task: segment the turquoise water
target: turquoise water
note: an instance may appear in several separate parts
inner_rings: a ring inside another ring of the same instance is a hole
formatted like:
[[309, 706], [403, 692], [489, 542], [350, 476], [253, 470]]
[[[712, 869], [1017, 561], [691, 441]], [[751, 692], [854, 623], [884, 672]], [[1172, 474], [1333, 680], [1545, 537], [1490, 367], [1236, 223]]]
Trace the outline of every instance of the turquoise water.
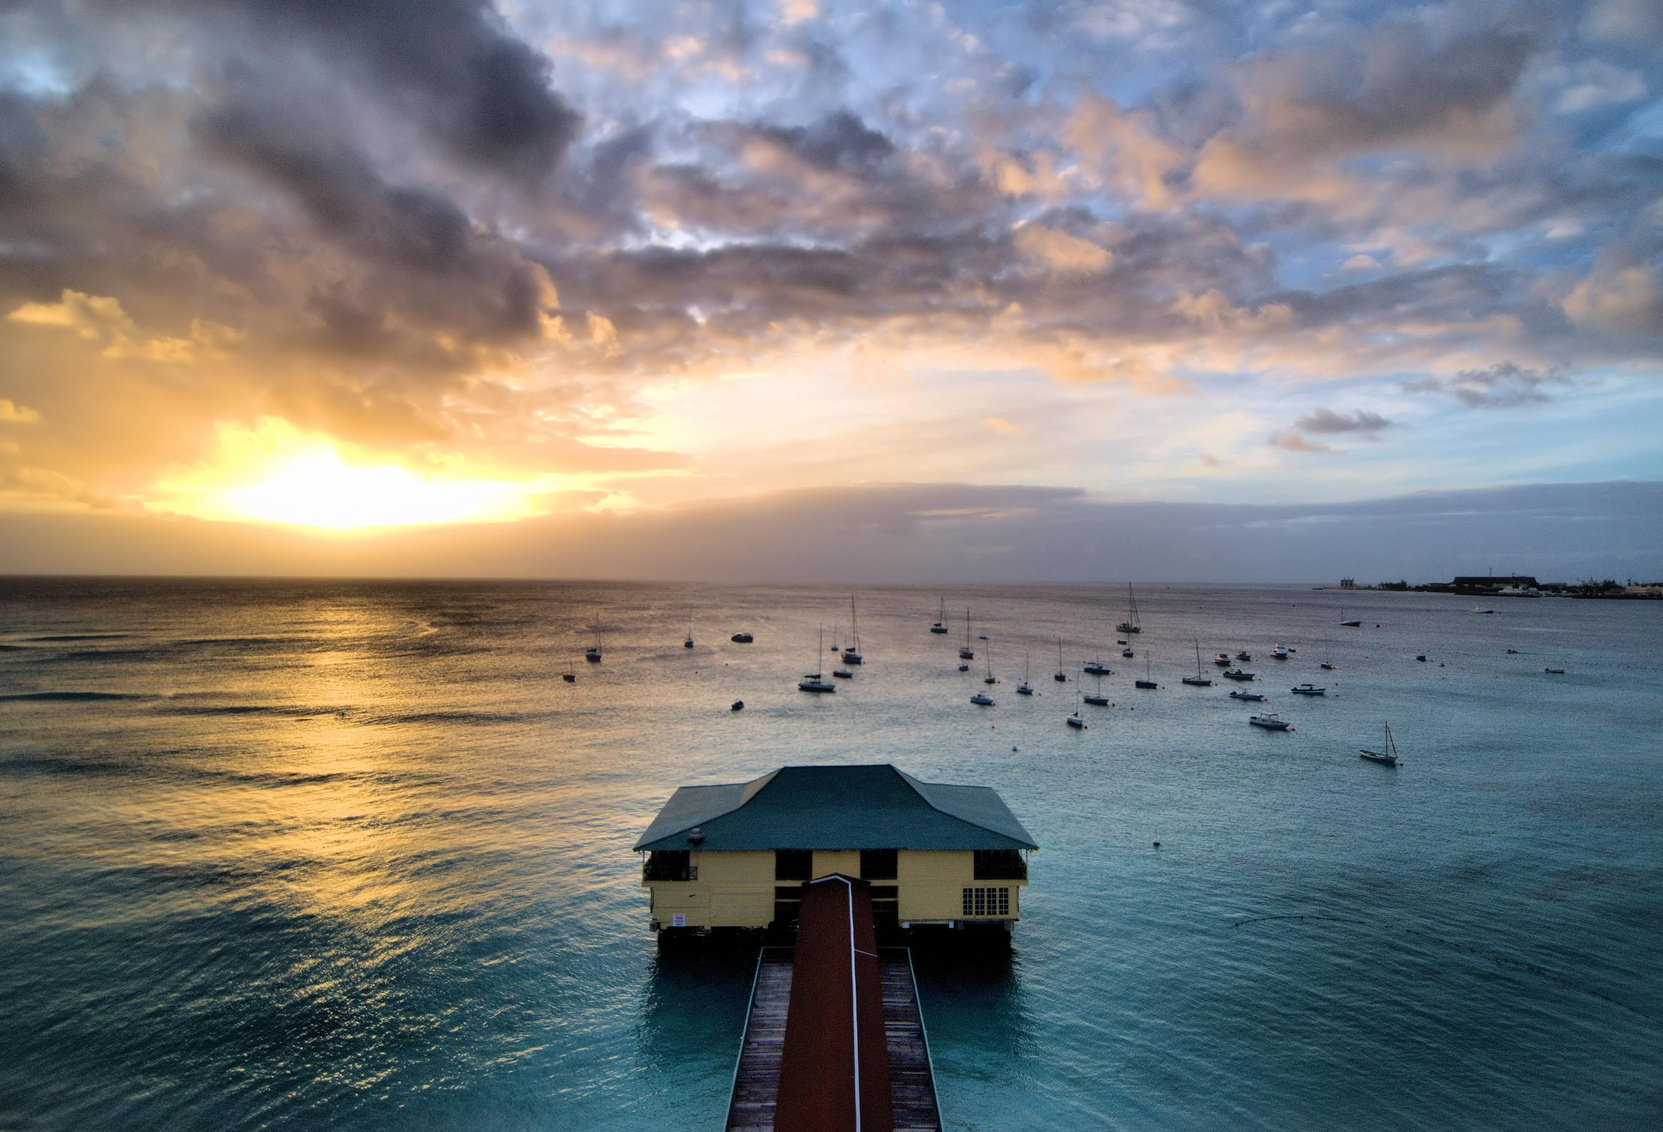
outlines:
[[[1141, 587], [1138, 657], [1121, 661], [1111, 628], [1124, 614], [1124, 587], [949, 589], [949, 636], [931, 636], [939, 592], [897, 588], [858, 591], [865, 666], [832, 697], [798, 694], [794, 679], [813, 666], [816, 625], [848, 624], [848, 592], [821, 588], [459, 583], [61, 581], [0, 580], [0, 933], [0, 1128], [719, 1128], [744, 1012], [750, 962], [659, 959], [630, 844], [677, 784], [745, 779], [784, 763], [890, 761], [926, 779], [994, 785], [1041, 843], [1008, 962], [921, 961], [920, 984], [946, 1118], [954, 1129], [1631, 1127], [1663, 1124], [1663, 604], [1495, 600], [1489, 617], [1464, 598], [1265, 587]], [[1196, 636], [1204, 656], [1245, 647], [1291, 733], [1252, 730], [1225, 682], [1189, 689]], [[1116, 669], [1085, 733], [1063, 727], [1078, 685], [1052, 682], [1060, 634], [1071, 679], [1099, 651]], [[1389, 719], [1403, 756], [1396, 772], [1357, 759]], [[955, 671], [965, 604], [984, 634], [972, 672]], [[583, 664], [584, 624], [605, 624], [606, 661]], [[997, 707], [970, 706], [990, 646]], [[1161, 691], [1133, 691], [1149, 647]], [[1041, 697], [1013, 695], [1026, 653]], [[1322, 700], [1289, 695], [1304, 680], [1329, 685]], [[697, 648], [680, 647], [691, 605]]]

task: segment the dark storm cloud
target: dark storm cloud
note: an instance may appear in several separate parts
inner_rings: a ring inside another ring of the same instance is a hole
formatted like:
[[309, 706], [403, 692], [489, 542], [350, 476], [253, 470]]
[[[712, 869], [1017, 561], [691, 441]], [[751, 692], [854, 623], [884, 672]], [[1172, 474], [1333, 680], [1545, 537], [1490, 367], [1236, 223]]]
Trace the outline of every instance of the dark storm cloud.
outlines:
[[552, 173], [580, 128], [581, 116], [553, 89], [550, 60], [513, 34], [487, 0], [234, 0], [230, 3], [203, 3], [181, 0], [179, 6], [213, 22], [232, 12], [242, 12], [253, 26], [280, 43], [298, 41], [307, 49], [328, 54], [364, 71], [369, 88], [434, 135], [452, 155], [480, 169], [535, 183]]

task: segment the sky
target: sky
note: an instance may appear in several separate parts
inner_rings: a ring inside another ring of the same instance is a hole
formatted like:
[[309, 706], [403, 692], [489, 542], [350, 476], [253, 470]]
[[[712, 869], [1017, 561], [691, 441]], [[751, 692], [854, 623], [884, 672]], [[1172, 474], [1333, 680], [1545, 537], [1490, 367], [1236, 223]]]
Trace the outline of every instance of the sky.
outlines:
[[[443, 0], [25, 0], [0, 6], [0, 570], [781, 577], [1252, 580], [1487, 566], [1558, 576], [1663, 571], [1663, 0], [1257, 3], [1157, 0], [1008, 4], [790, 0], [672, 4]], [[1261, 545], [1244, 530], [1298, 530]]]

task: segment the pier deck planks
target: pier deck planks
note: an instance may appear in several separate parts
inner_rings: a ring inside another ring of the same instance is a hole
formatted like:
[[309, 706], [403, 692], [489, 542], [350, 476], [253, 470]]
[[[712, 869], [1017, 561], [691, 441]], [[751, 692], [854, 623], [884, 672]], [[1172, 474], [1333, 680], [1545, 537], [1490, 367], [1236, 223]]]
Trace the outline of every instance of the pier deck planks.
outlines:
[[790, 950], [767, 948], [760, 955], [754, 991], [725, 1128], [731, 1132], [746, 1130], [772, 1132], [792, 979], [792, 961]]
[[[772, 1132], [792, 979], [792, 962], [790, 950], [768, 948], [760, 956], [753, 997], [725, 1128], [731, 1132]], [[942, 1127], [928, 1050], [908, 952], [899, 948], [881, 948], [880, 975], [896, 1132], [941, 1132]]]

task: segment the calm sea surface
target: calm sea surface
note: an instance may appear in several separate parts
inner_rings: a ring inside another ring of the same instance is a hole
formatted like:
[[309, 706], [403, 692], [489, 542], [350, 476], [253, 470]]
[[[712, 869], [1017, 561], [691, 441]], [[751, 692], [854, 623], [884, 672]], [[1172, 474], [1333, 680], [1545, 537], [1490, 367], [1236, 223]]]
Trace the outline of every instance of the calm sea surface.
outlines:
[[[939, 591], [872, 587], [857, 592], [865, 666], [832, 697], [797, 693], [794, 679], [815, 666], [816, 626], [848, 633], [849, 593], [825, 588], [564, 584], [5, 580], [0, 596], [0, 1128], [718, 1129], [723, 1117], [751, 973], [748, 961], [674, 962], [657, 956], [631, 843], [678, 784], [743, 780], [787, 763], [890, 762], [927, 779], [995, 786], [1041, 844], [1008, 963], [921, 965], [921, 988], [945, 1116], [953, 1129], [1196, 1128], [1626, 1128], [1663, 1125], [1663, 604], [1492, 599], [1488, 617], [1468, 598], [1263, 587], [1139, 587], [1144, 632], [1123, 661], [1111, 627], [1126, 613], [1124, 587], [949, 589], [949, 636], [931, 636]], [[1251, 729], [1227, 682], [1191, 689], [1196, 637], [1203, 656], [1245, 647], [1289, 734]], [[1085, 733], [1065, 729], [1084, 661], [1101, 652], [1115, 670]], [[1396, 772], [1358, 759], [1390, 720], [1404, 760]], [[967, 604], [980, 642], [973, 672], [955, 671]], [[584, 664], [585, 624], [603, 623], [605, 662]], [[990, 648], [997, 707], [972, 707]], [[1148, 648], [1160, 691], [1133, 691]], [[1028, 658], [1040, 697], [1013, 694]], [[1307, 679], [1330, 687], [1322, 700], [1288, 694]], [[1054, 684], [1059, 635], [1070, 683]], [[681, 647], [691, 607], [697, 648]]]

